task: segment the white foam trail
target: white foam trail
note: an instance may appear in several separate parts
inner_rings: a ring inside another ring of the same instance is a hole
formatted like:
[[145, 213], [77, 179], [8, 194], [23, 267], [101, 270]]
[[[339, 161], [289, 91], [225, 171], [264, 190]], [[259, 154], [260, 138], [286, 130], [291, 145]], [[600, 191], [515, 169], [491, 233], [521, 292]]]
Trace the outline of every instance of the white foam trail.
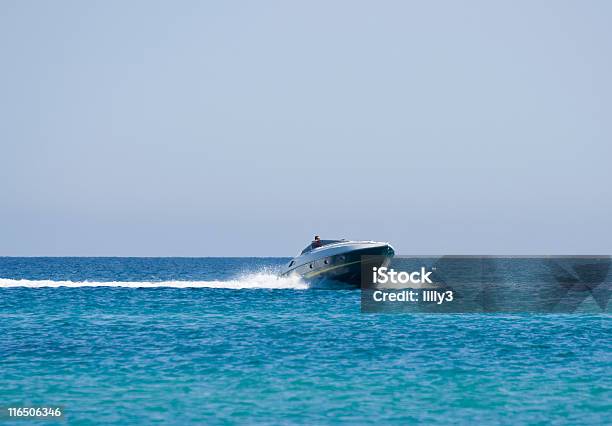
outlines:
[[0, 278], [0, 288], [20, 287], [37, 288], [49, 288], [68, 287], [72, 288], [85, 287], [116, 287], [139, 288], [157, 288], [161, 287], [182, 288], [207, 288], [230, 289], [288, 289], [303, 290], [308, 289], [308, 284], [306, 283], [297, 276], [281, 277], [268, 273], [255, 273], [242, 276], [234, 280], [218, 281], [176, 281], [144, 282], [133, 281], [123, 282], [119, 281], [105, 282], [85, 281], [79, 282], [67, 281], [12, 279]]

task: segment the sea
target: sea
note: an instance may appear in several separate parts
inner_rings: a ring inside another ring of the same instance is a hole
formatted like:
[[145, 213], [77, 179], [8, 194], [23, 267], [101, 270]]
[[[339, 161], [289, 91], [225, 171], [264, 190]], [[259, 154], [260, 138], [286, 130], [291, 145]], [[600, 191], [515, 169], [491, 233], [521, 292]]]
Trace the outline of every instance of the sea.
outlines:
[[362, 314], [360, 290], [313, 287], [297, 278], [277, 278], [286, 258], [0, 258], [0, 407], [61, 407], [62, 418], [15, 419], [2, 415], [1, 424], [165, 425], [296, 424], [320, 425], [333, 424], [455, 424], [540, 424], [609, 425], [612, 418], [612, 320], [609, 314]]

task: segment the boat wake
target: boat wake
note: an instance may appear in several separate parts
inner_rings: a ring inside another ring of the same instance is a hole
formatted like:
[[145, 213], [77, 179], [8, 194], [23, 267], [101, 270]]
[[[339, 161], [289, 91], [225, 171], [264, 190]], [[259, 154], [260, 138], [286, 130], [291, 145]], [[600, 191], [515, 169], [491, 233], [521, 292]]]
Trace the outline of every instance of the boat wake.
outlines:
[[305, 290], [309, 288], [309, 285], [297, 276], [279, 277], [274, 274], [261, 272], [257, 273], [247, 274], [231, 280], [193, 281], [111, 281], [107, 282], [85, 281], [65, 281], [43, 280], [11, 279], [0, 278], [0, 288], [24, 287], [29, 288], [53, 288], [108, 287], [143, 288], [205, 288], [228, 289], [282, 289]]

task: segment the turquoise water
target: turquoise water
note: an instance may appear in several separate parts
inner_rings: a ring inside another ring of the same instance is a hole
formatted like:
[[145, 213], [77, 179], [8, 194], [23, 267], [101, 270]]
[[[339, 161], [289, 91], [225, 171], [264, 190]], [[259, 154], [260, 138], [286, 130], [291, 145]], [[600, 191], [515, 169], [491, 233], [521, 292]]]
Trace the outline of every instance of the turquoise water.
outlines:
[[[417, 422], [428, 424], [607, 424], [612, 411], [612, 322], [609, 315], [360, 315], [360, 291], [311, 289], [299, 280], [276, 280], [274, 272], [286, 259], [240, 259], [0, 258], [0, 404], [63, 406], [68, 424], [244, 424], [403, 424]], [[110, 281], [127, 287], [106, 287]]]

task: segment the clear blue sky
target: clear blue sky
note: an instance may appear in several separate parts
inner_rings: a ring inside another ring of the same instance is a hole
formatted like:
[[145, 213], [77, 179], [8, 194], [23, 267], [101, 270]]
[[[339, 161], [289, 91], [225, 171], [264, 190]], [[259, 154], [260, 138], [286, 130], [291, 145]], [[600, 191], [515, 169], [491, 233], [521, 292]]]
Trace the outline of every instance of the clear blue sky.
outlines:
[[392, 241], [400, 254], [612, 254], [612, 1], [320, 1], [297, 2], [1, 1], [0, 8], [0, 255], [239, 256], [293, 255], [317, 233], [326, 238], [341, 237]]

